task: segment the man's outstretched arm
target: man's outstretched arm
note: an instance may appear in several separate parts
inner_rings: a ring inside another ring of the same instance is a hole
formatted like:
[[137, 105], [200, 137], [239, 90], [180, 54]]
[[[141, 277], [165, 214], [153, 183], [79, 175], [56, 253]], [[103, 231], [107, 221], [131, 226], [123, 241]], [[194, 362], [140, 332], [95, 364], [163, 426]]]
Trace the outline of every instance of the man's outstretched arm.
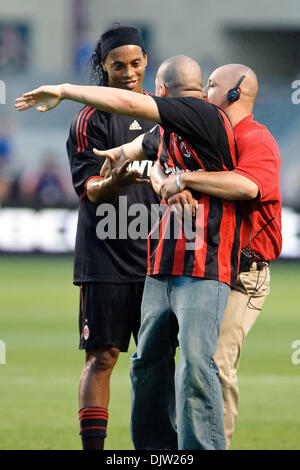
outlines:
[[157, 105], [154, 99], [149, 95], [134, 92], [110, 87], [88, 86], [82, 86], [69, 84], [65, 84], [50, 86], [43, 86], [26, 93], [21, 97], [16, 99], [15, 107], [20, 111], [24, 111], [35, 106], [38, 111], [43, 112], [53, 109], [63, 100], [70, 100], [82, 103], [88, 105], [106, 112], [137, 117], [153, 121], [161, 124], [161, 122]]

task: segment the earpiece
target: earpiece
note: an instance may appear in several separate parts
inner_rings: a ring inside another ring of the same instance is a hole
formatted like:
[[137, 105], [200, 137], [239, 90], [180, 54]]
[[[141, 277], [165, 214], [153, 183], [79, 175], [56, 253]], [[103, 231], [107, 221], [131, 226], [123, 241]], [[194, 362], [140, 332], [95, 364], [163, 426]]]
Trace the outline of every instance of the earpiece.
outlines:
[[234, 102], [238, 100], [240, 96], [240, 93], [238, 89], [240, 85], [246, 76], [251, 70], [252, 69], [248, 69], [242, 76], [237, 83], [234, 88], [230, 89], [227, 93], [227, 98], [228, 102]]
[[240, 96], [240, 93], [238, 89], [237, 88], [233, 88], [229, 90], [227, 94], [227, 100], [230, 102], [234, 102], [238, 100]]

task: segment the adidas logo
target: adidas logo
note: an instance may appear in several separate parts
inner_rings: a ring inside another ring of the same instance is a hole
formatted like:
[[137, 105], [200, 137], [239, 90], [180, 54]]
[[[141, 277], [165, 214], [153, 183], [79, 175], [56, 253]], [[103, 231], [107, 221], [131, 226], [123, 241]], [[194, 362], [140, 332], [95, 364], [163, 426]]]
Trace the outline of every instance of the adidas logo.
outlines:
[[139, 123], [135, 120], [130, 124], [129, 129], [130, 130], [142, 130], [142, 128]]

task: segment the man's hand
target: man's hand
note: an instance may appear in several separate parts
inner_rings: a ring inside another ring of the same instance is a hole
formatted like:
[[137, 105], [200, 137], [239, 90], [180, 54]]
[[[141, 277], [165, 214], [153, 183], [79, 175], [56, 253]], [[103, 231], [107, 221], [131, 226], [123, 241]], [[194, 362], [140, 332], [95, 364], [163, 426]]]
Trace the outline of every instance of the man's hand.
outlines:
[[131, 161], [127, 160], [122, 164], [120, 168], [111, 169], [111, 161], [107, 159], [105, 163], [107, 165], [103, 175], [100, 174], [104, 179], [90, 179], [87, 184], [87, 195], [89, 200], [93, 203], [99, 203], [111, 201], [116, 196], [123, 186], [126, 186], [132, 184], [149, 183], [149, 179], [142, 179], [140, 173], [137, 171], [127, 171], [127, 168]]
[[111, 183], [113, 187], [120, 188], [124, 186], [132, 184], [149, 183], [149, 180], [141, 178], [141, 174], [136, 170], [132, 171], [127, 171], [127, 168], [132, 161], [130, 160], [125, 160], [122, 165], [118, 168], [109, 169], [109, 163], [108, 165], [107, 176], [110, 172]]
[[190, 191], [186, 189], [181, 192], [179, 192], [169, 197], [167, 202], [170, 207], [170, 210], [174, 211], [180, 218], [182, 213], [184, 213], [184, 208], [186, 211], [186, 215], [188, 215], [187, 208], [191, 209], [192, 216], [196, 216], [196, 213], [198, 202], [192, 195]]
[[[170, 175], [162, 184], [160, 189], [160, 193], [163, 199], [165, 199], [168, 203], [168, 199], [175, 194], [182, 191], [186, 188], [181, 183], [179, 188], [177, 183], [178, 179], [178, 175]], [[180, 174], [179, 177], [180, 179]]]
[[144, 134], [142, 134], [137, 137], [131, 142], [121, 145], [121, 146], [106, 150], [93, 149], [94, 154], [99, 157], [105, 157], [111, 160], [113, 168], [117, 168], [121, 166], [127, 158], [132, 161], [141, 161], [146, 159], [146, 156], [143, 151], [143, 144]]
[[164, 171], [163, 170], [158, 160], [155, 163], [150, 170], [150, 178], [152, 185], [153, 188], [156, 193], [161, 196], [161, 192], [162, 184], [168, 177]]
[[109, 178], [111, 176], [112, 172], [111, 160], [107, 158], [106, 159], [104, 163], [101, 168], [100, 172], [100, 176], [104, 178], [105, 179]]
[[101, 169], [100, 176], [105, 176], [106, 171], [110, 168], [120, 168], [122, 164], [126, 161], [126, 157], [123, 151], [122, 146], [111, 149], [102, 151], [95, 148], [94, 147], [93, 152], [96, 156], [101, 157], [106, 157], [106, 160], [103, 165]]
[[107, 158], [106, 159], [104, 163], [101, 168], [100, 172], [100, 176], [104, 178], [105, 179], [111, 176], [112, 167], [111, 166], [111, 160]]
[[17, 104], [13, 105], [20, 111], [24, 111], [33, 107], [40, 103], [44, 103], [41, 105], [36, 107], [37, 111], [44, 112], [50, 110], [54, 108], [62, 101], [63, 97], [63, 85], [57, 85], [53, 86], [43, 86], [31, 91], [24, 94], [20, 97], [15, 100]]

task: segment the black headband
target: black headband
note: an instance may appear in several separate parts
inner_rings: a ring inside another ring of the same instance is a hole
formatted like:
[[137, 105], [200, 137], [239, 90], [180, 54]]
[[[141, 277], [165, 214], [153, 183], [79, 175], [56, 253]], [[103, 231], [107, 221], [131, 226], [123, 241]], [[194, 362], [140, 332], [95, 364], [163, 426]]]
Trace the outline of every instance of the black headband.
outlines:
[[101, 52], [102, 60], [104, 60], [107, 54], [112, 50], [118, 47], [125, 45], [136, 45], [141, 47], [144, 53], [145, 53], [144, 43], [142, 38], [141, 33], [137, 28], [125, 26], [121, 26], [119, 27], [108, 31], [101, 36]]

